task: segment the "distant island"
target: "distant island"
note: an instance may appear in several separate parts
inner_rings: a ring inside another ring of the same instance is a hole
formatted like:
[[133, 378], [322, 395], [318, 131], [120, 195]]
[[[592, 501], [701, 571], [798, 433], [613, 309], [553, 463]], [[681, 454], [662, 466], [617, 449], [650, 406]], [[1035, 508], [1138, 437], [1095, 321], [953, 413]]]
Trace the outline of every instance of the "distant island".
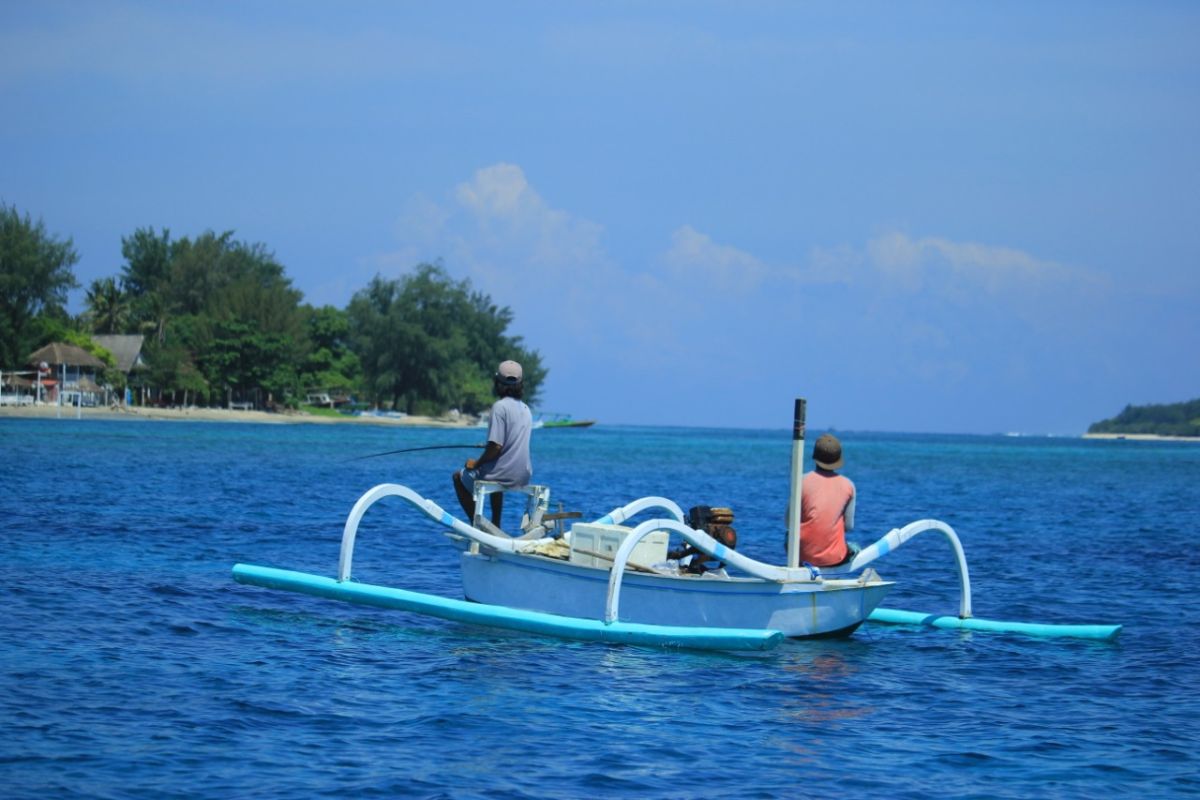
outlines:
[[1088, 434], [1173, 437], [1200, 437], [1200, 398], [1189, 401], [1171, 404], [1155, 404], [1140, 406], [1127, 405], [1117, 416], [1092, 424], [1088, 430]]

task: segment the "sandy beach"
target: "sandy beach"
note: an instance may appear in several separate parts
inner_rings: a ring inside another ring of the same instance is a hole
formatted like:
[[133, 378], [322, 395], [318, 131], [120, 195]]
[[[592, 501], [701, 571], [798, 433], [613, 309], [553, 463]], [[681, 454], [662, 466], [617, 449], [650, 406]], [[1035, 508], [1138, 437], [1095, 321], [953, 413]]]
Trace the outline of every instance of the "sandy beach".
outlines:
[[474, 427], [474, 419], [468, 416], [435, 418], [426, 416], [384, 417], [370, 415], [329, 417], [300, 411], [278, 413], [194, 407], [187, 408], [129, 407], [73, 407], [50, 405], [35, 406], [0, 406], [0, 417], [21, 418], [76, 418], [96, 420], [138, 420], [238, 422], [276, 424], [333, 424], [460, 428]]

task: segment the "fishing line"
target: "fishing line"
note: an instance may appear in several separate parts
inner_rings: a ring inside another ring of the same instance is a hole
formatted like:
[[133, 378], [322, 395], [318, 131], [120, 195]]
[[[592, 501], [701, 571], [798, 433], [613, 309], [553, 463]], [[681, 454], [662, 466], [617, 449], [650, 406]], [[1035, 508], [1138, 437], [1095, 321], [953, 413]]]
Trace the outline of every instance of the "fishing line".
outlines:
[[449, 445], [438, 445], [407, 448], [379, 453], [365, 455], [352, 458], [346, 460], [347, 462], [396, 454], [400, 454], [421, 451], [448, 449], [482, 449], [487, 445], [481, 444], [451, 444]]

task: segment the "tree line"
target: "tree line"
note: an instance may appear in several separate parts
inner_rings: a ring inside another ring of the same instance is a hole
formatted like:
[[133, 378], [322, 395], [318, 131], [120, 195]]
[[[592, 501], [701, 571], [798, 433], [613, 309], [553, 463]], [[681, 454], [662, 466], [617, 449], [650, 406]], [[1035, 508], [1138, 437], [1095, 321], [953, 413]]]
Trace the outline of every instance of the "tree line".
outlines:
[[[454, 280], [439, 263], [423, 263], [399, 279], [376, 277], [343, 308], [307, 305], [282, 266], [264, 245], [237, 241], [231, 231], [174, 239], [166, 229], [141, 228], [121, 239], [123, 263], [116, 275], [93, 280], [86, 290], [85, 310], [76, 317], [67, 312], [68, 291], [80, 287], [72, 271], [79, 258], [70, 239], [59, 239], [13, 206], [0, 205], [0, 367], [25, 366], [30, 353], [50, 341], [64, 341], [85, 347], [113, 364], [112, 356], [90, 340], [92, 334], [144, 334], [145, 374], [136, 376], [161, 401], [217, 405], [248, 398], [261, 405], [298, 406], [312, 390], [351, 395], [375, 407], [417, 414], [437, 414], [453, 407], [474, 414], [491, 404], [491, 375], [498, 361], [511, 358], [524, 364], [526, 402], [534, 403], [547, 374], [539, 353], [508, 332], [514, 313], [472, 288], [468, 280]], [[125, 376], [110, 368], [103, 378], [123, 390]]]
[[1200, 436], [1200, 398], [1189, 401], [1171, 404], [1155, 404], [1140, 406], [1128, 405], [1115, 417], [1091, 424], [1088, 433], [1151, 434], [1163, 436]]

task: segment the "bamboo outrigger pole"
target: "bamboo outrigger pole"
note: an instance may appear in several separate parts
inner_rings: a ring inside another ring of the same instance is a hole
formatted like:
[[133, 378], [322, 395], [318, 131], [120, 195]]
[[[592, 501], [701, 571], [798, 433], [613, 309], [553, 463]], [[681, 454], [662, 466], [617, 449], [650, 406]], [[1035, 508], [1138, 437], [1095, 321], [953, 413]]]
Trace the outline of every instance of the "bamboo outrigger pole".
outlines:
[[803, 477], [803, 462], [805, 431], [806, 403], [805, 398], [796, 398], [794, 407], [793, 440], [791, 470], [791, 482], [788, 512], [787, 560], [788, 568], [796, 568], [800, 566], [801, 515], [801, 497]]

